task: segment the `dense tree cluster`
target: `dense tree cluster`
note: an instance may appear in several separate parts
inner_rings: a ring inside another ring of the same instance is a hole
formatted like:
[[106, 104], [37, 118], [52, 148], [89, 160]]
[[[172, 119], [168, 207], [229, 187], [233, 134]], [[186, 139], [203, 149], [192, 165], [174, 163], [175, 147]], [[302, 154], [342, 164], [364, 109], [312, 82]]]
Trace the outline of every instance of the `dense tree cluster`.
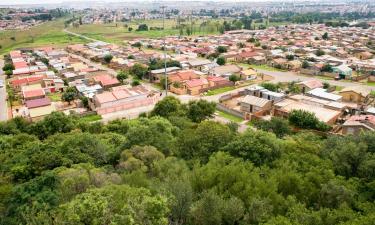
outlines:
[[116, 120], [107, 124], [78, 122], [77, 118], [60, 113], [54, 113], [39, 122], [31, 123], [19, 118], [0, 123], [0, 224], [147, 224], [228, 225], [237, 224], [292, 225], [368, 225], [373, 224], [375, 217], [375, 132], [345, 137], [321, 137], [309, 132], [291, 133], [283, 120], [275, 120], [267, 124], [258, 125], [262, 130], [249, 129], [241, 134], [230, 126], [208, 120], [216, 106], [202, 100], [184, 104], [172, 97], [167, 97], [157, 105], [150, 115], [132, 120]]

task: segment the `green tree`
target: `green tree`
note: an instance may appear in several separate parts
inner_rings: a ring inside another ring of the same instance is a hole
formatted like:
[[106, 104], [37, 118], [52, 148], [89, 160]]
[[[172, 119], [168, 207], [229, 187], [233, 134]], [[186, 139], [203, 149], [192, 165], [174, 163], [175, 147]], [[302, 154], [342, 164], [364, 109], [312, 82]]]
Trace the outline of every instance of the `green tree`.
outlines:
[[254, 126], [259, 129], [270, 132], [273, 132], [277, 137], [281, 138], [287, 135], [291, 134], [291, 130], [288, 121], [282, 118], [276, 117], [272, 117], [271, 120], [267, 121], [268, 120], [258, 120], [254, 121]]
[[225, 65], [226, 61], [227, 60], [223, 57], [221, 56], [217, 58], [216, 63], [219, 65]]
[[104, 62], [108, 64], [112, 61], [113, 57], [111, 54], [106, 54], [103, 59], [104, 59]]
[[328, 40], [329, 36], [328, 38], [328, 33], [326, 32], [322, 35], [322, 39], [327, 40]]
[[217, 52], [219, 53], [223, 53], [227, 52], [227, 47], [223, 46], [218, 46], [216, 49]]
[[255, 165], [259, 166], [266, 163], [270, 163], [281, 156], [281, 150], [280, 143], [275, 135], [262, 131], [255, 132], [248, 129], [244, 134], [239, 135], [235, 137], [233, 141], [228, 143], [222, 150], [229, 152], [232, 156], [241, 157], [244, 159], [252, 161]]
[[190, 101], [187, 106], [187, 114], [186, 112], [187, 117], [193, 121], [194, 122], [198, 122], [198, 123], [208, 118], [211, 118], [213, 115], [216, 109], [216, 103], [212, 102], [209, 102], [205, 100], [200, 100], [196, 101]]
[[124, 83], [125, 80], [128, 79], [129, 76], [128, 75], [125, 71], [120, 71], [119, 73], [118, 71], [116, 78], [122, 83]]
[[55, 219], [56, 224], [108, 224], [112, 223], [117, 224], [129, 224], [133, 223], [140, 224], [147, 224], [164, 225], [168, 224], [167, 214], [169, 210], [168, 209], [166, 198], [159, 195], [152, 195], [148, 190], [141, 188], [132, 188], [128, 186], [120, 185], [110, 185], [103, 188], [97, 189], [92, 189], [86, 193], [81, 194], [77, 196], [71, 201], [59, 207], [58, 213]]
[[229, 76], [229, 79], [232, 83], [233, 81], [233, 85], [234, 84], [241, 79], [240, 78], [240, 77], [234, 74], [233, 74]]
[[179, 99], [178, 99], [173, 96], [168, 96], [166, 97], [157, 103], [151, 113], [151, 115], [155, 116], [159, 116], [167, 118], [173, 115], [180, 115], [182, 112], [182, 105]]
[[144, 65], [137, 63], [135, 63], [130, 69], [130, 74], [131, 74], [139, 79], [143, 79], [143, 78], [147, 73], [148, 72], [147, 67], [144, 66]]

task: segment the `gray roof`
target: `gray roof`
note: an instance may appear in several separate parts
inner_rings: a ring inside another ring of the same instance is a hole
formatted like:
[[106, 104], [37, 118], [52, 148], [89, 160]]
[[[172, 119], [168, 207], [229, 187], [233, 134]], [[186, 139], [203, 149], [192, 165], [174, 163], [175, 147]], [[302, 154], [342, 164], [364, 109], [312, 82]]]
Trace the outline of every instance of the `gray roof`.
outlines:
[[254, 96], [248, 95], [244, 97], [241, 101], [241, 103], [245, 103], [247, 104], [256, 106], [261, 107], [265, 106], [266, 104], [270, 102], [269, 100], [261, 98]]

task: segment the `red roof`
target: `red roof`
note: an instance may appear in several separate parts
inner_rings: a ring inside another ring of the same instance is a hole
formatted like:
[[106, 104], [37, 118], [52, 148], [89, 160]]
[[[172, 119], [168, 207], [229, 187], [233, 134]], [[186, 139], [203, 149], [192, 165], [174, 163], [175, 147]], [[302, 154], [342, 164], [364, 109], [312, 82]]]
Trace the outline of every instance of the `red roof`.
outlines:
[[43, 75], [40, 75], [36, 76], [32, 76], [23, 78], [19, 78], [11, 81], [12, 86], [19, 86], [23, 84], [28, 84], [32, 82], [38, 81], [43, 79], [44, 77]]
[[352, 116], [347, 120], [350, 121], [368, 121], [370, 123], [375, 125], [375, 116], [373, 115], [354, 115], [356, 116]]
[[19, 58], [23, 55], [21, 55], [21, 51], [12, 51], [8, 54], [10, 54], [11, 58]]
[[207, 80], [215, 82], [226, 81], [228, 80], [222, 77], [214, 76], [209, 76], [208, 75]]
[[28, 66], [27, 62], [23, 61], [19, 61], [21, 62], [14, 62], [13, 64], [15, 68], [16, 69], [25, 68], [29, 67]]
[[169, 79], [171, 82], [180, 81], [185, 81], [194, 79], [198, 79], [199, 78], [198, 74], [197, 76], [193, 70], [186, 70], [184, 71], [178, 71], [170, 75], [169, 74]]
[[31, 98], [36, 97], [45, 96], [45, 93], [43, 89], [37, 89], [33, 90], [23, 91], [23, 94], [24, 98]]
[[99, 75], [94, 77], [94, 79], [96, 82], [100, 82], [102, 86], [108, 86], [112, 85], [119, 84], [119, 80], [118, 82], [117, 78], [110, 76], [112, 75], [106, 74], [102, 74], [104, 75]]
[[32, 109], [30, 108], [34, 108], [50, 105], [51, 103], [50, 99], [45, 97], [46, 98], [43, 98], [31, 100], [26, 101], [26, 103], [25, 103], [27, 108]]
[[205, 84], [207, 84], [207, 80], [205, 79], [192, 79], [194, 80], [190, 80], [186, 82], [186, 86], [191, 88], [194, 87], [201, 86]]
[[253, 57], [258, 55], [258, 53], [253, 51], [248, 51], [246, 52], [241, 52], [239, 55], [239, 56], [244, 58]]

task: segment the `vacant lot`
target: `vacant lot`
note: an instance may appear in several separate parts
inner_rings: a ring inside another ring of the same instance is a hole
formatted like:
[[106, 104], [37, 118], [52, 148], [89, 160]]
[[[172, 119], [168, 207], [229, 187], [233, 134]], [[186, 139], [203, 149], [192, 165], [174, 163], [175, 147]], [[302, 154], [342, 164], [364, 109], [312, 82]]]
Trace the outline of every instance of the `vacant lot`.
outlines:
[[8, 31], [0, 32], [0, 46], [1, 44], [0, 54], [6, 53], [13, 49], [19, 48], [36, 47], [49, 45], [56, 46], [64, 46], [68, 44], [75, 43], [84, 43], [84, 40], [75, 36], [69, 35], [62, 31], [64, 27], [64, 18], [53, 21], [50, 21], [40, 25], [31, 28], [27, 30], [23, 30]]
[[[69, 30], [73, 32], [81, 34], [86, 36], [92, 38], [109, 42], [113, 42], [119, 44], [123, 43], [124, 40], [127, 40], [141, 37], [148, 38], [159, 38], [165, 35], [180, 35], [180, 30], [178, 27], [178, 21], [173, 19], [165, 19], [165, 33], [161, 30], [149, 29], [152, 28], [157, 28], [161, 29], [163, 26], [163, 21], [160, 19], [154, 19], [152, 20], [134, 20], [130, 22], [123, 22], [104, 24], [96, 24], [82, 25], [78, 27], [70, 27]], [[195, 19], [192, 21], [184, 21], [180, 23], [183, 28], [181, 29], [183, 34], [186, 35], [186, 29], [192, 29], [192, 35], [195, 36], [200, 35], [215, 34], [219, 34], [219, 28], [222, 23], [222, 20], [209, 20]], [[149, 31], [136, 31], [140, 24], [147, 24]], [[131, 27], [133, 31], [128, 31], [129, 27]]]

